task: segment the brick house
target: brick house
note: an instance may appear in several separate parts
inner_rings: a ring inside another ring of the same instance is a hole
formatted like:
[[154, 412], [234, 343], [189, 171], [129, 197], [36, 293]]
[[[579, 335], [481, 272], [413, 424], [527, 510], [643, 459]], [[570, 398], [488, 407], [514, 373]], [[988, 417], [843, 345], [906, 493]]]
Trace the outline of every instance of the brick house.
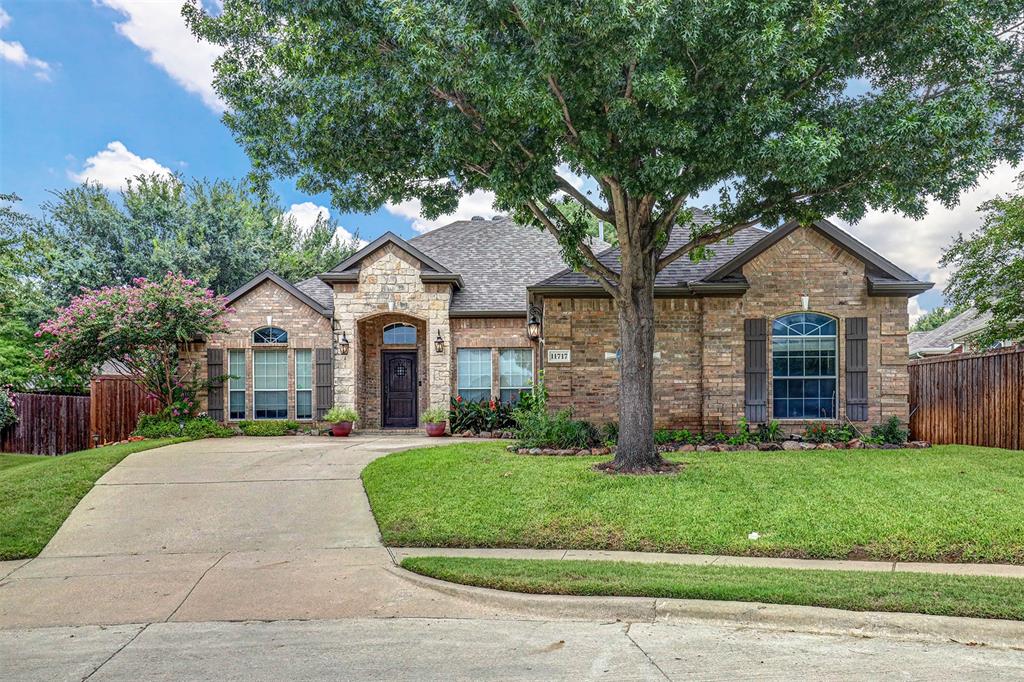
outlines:
[[[364, 429], [415, 427], [425, 408], [446, 407], [452, 394], [468, 400], [512, 400], [544, 370], [552, 408], [573, 407], [577, 416], [599, 423], [616, 419], [618, 330], [611, 299], [594, 282], [565, 268], [556, 241], [545, 233], [502, 217], [457, 222], [408, 240], [388, 232], [328, 272], [293, 285], [266, 271], [231, 294], [230, 333], [214, 336], [202, 350], [209, 374], [237, 376], [209, 393], [208, 411], [219, 420], [286, 418], [316, 421], [333, 404], [357, 409]], [[707, 431], [732, 430], [743, 416], [753, 424], [776, 418], [792, 428], [811, 420], [844, 420], [873, 424], [891, 415], [908, 420], [907, 299], [930, 288], [825, 220], [811, 225], [788, 224], [771, 231], [751, 227], [715, 247], [713, 257], [697, 264], [681, 258], [661, 273], [656, 282], [655, 418], [658, 425]], [[617, 250], [605, 247], [599, 258], [617, 268]]]

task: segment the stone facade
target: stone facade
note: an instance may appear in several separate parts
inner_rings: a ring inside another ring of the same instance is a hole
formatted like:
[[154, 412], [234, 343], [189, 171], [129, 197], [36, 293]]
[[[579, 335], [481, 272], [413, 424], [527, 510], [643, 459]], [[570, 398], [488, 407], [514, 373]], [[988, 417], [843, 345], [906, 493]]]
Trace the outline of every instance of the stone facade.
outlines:
[[[432, 407], [448, 407], [452, 377], [452, 355], [446, 344], [446, 352], [439, 354], [433, 351], [433, 340], [439, 335], [449, 344], [451, 339], [449, 313], [451, 285], [444, 283], [428, 283], [421, 280], [421, 263], [400, 248], [388, 243], [361, 260], [358, 283], [340, 283], [334, 285], [335, 384], [335, 404], [359, 410], [361, 396], [364, 410], [369, 406], [374, 378], [379, 395], [379, 352], [368, 345], [368, 330], [377, 326], [369, 320], [382, 315], [396, 314], [417, 324], [420, 371], [423, 383], [419, 392], [421, 409]], [[343, 333], [350, 342], [349, 354], [342, 354], [340, 343]], [[380, 414], [376, 412], [376, 426], [380, 425]], [[376, 428], [371, 419], [365, 426]]]
[[[224, 373], [228, 371], [228, 349], [243, 349], [246, 354], [246, 417], [253, 419], [253, 370], [254, 348], [252, 332], [262, 327], [273, 326], [288, 331], [288, 343], [257, 346], [264, 349], [284, 349], [288, 351], [288, 418], [295, 418], [295, 349], [312, 350], [315, 362], [315, 348], [332, 348], [333, 334], [330, 320], [268, 279], [231, 304], [234, 312], [225, 313], [221, 318], [229, 328], [230, 332], [211, 336], [205, 347], [200, 347], [191, 353], [192, 359], [200, 363], [200, 374], [205, 379], [207, 375], [207, 359], [206, 348], [224, 349]], [[206, 396], [202, 400], [202, 410], [207, 410]], [[225, 387], [225, 414], [227, 418], [227, 391]], [[314, 414], [316, 409], [316, 391], [313, 390]]]
[[[814, 229], [801, 227], [746, 264], [742, 270], [751, 288], [740, 297], [656, 298], [655, 417], [657, 426], [714, 432], [734, 430], [744, 411], [744, 319], [761, 317], [770, 320], [801, 309], [801, 294], [809, 295], [809, 310], [837, 318], [838, 417], [845, 420], [845, 319], [853, 317], [868, 317], [868, 425], [893, 415], [908, 421], [907, 316], [906, 298], [868, 296], [864, 263]], [[544, 300], [544, 349], [567, 349], [572, 351], [572, 363], [547, 365], [544, 372], [553, 408], [573, 406], [577, 416], [599, 422], [617, 420], [617, 319], [612, 302], [606, 298], [554, 298], [549, 295]], [[788, 430], [800, 430], [807, 422], [780, 420]], [[769, 367], [769, 406], [772, 399]]]

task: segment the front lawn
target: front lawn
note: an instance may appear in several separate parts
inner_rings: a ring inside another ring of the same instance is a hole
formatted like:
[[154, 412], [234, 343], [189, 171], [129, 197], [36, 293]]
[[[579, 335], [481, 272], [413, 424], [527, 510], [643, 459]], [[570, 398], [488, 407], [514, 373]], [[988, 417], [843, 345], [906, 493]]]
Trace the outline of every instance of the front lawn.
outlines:
[[115, 445], [52, 457], [16, 455], [3, 457], [0, 461], [0, 560], [35, 557], [56, 532], [73, 509], [103, 474], [130, 454], [180, 441], [186, 439], [158, 439]]
[[[385, 543], [398, 546], [509, 547], [602, 549], [825, 558], [1024, 563], [1024, 452], [960, 446], [940, 446], [925, 450], [877, 450], [679, 453], [668, 457], [686, 465], [677, 476], [614, 476], [590, 470], [594, 463], [608, 458], [536, 457], [510, 454], [501, 443], [462, 444], [396, 453], [372, 462], [364, 471], [362, 478]], [[755, 531], [760, 539], [747, 539]]]
[[1024, 620], [1024, 579], [929, 574], [727, 567], [595, 561], [516, 560], [436, 557], [416, 557], [403, 560], [402, 567], [421, 574], [452, 582], [504, 590], [542, 594], [595, 595], [722, 600], [814, 606], [860, 611], [914, 612], [927, 614]]

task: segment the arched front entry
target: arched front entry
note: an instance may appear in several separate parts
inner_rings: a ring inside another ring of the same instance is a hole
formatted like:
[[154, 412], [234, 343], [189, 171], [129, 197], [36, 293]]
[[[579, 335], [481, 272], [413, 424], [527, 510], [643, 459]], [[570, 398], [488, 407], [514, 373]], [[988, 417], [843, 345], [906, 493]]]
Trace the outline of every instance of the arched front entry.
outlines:
[[428, 398], [426, 343], [428, 339], [425, 321], [408, 315], [393, 313], [385, 313], [358, 320], [359, 345], [357, 403], [362, 428], [412, 428], [418, 426], [419, 416]]

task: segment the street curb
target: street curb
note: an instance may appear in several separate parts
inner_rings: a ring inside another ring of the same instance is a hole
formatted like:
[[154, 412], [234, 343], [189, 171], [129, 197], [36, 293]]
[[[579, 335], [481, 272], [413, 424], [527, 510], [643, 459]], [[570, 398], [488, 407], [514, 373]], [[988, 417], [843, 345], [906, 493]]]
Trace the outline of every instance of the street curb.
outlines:
[[875, 638], [884, 638], [934, 643], [956, 643], [1024, 651], [1024, 622], [1016, 621], [887, 612], [860, 612], [820, 607], [706, 600], [526, 594], [459, 584], [428, 577], [394, 566], [386, 570], [421, 587], [489, 606], [512, 610], [531, 617], [554, 620], [612, 620], [641, 623], [685, 624], [696, 621], [720, 625], [782, 631]]

